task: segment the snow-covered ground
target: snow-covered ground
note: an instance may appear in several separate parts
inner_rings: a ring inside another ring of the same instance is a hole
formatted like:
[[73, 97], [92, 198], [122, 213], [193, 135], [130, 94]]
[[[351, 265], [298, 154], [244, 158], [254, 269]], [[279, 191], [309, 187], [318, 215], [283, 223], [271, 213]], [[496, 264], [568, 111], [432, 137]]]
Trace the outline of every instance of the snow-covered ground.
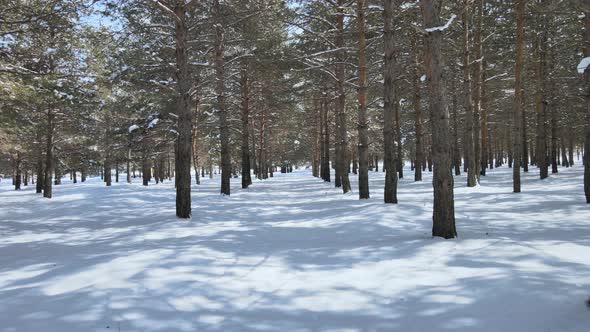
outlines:
[[523, 177], [523, 194], [511, 194], [511, 170], [502, 167], [491, 172], [477, 188], [464, 188], [465, 176], [456, 179], [456, 209], [459, 238], [452, 241], [430, 237], [432, 198], [429, 172], [422, 183], [414, 183], [409, 169], [400, 184], [398, 206], [382, 204], [383, 173], [370, 172], [372, 199], [359, 202], [356, 194], [342, 195], [339, 190], [301, 171], [254, 183], [250, 190], [239, 190], [239, 180], [232, 179], [232, 197], [218, 195], [219, 179], [204, 179], [202, 186], [193, 188], [193, 220], [185, 221], [174, 218], [174, 189], [171, 183], [142, 187], [138, 178], [133, 185], [117, 184], [107, 189], [97, 178], [76, 186], [68, 182], [56, 187], [52, 201], [36, 196], [32, 187], [14, 193], [6, 180], [0, 186], [0, 331], [36, 332], [139, 331], [586, 331], [590, 330], [590, 311], [583, 302], [590, 294], [590, 206], [583, 202], [582, 168], [578, 165], [543, 181], [537, 180], [536, 168]]

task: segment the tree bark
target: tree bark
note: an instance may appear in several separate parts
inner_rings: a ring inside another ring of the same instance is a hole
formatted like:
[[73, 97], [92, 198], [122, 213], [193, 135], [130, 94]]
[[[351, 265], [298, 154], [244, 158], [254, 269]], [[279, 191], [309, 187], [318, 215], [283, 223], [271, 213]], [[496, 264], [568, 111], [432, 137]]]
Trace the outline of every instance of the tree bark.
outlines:
[[542, 31], [536, 35], [534, 42], [536, 59], [535, 74], [537, 83], [536, 100], [536, 139], [535, 163], [539, 169], [540, 179], [544, 179], [548, 177], [547, 150], [547, 101], [545, 95], [545, 88], [546, 84], [545, 80], [546, 68], [546, 41], [547, 36], [546, 31]]
[[15, 162], [15, 181], [14, 186], [15, 184], [15, 190], [21, 190], [22, 178], [22, 161], [21, 154], [18, 150], [16, 153]]
[[[425, 34], [425, 60], [429, 92], [430, 119], [432, 131], [432, 155], [434, 166], [433, 182], [434, 194], [433, 224], [432, 235], [449, 239], [457, 236], [455, 222], [453, 184], [453, 177], [451, 171], [451, 146], [449, 124], [449, 115], [446, 98], [446, 81], [442, 51], [443, 31], [435, 30]], [[425, 28], [441, 26], [440, 13], [443, 0], [419, 0]]]
[[516, 0], [516, 43], [515, 76], [515, 109], [513, 115], [513, 124], [512, 122], [513, 132], [512, 138], [513, 144], [512, 152], [513, 184], [513, 192], [517, 193], [521, 192], [521, 183], [520, 174], [522, 149], [521, 145], [522, 139], [522, 123], [521, 123], [523, 111], [522, 110], [523, 105], [522, 86], [522, 71], [524, 63], [524, 13], [526, 0]]
[[395, 26], [394, 19], [396, 4], [396, 0], [385, 0], [384, 7], [384, 104], [384, 122], [383, 127], [384, 149], [385, 184], [384, 197], [384, 202], [395, 204], [398, 202], [397, 197], [397, 164], [395, 156], [394, 122], [395, 106], [397, 102], [395, 80], [396, 61], [395, 54], [395, 34], [394, 36]]
[[177, 104], [177, 112], [178, 118], [177, 122], [178, 134], [175, 150], [175, 173], [176, 195], [176, 217], [186, 219], [191, 218], [191, 175], [190, 171], [191, 167], [192, 139], [192, 114], [190, 104], [190, 96], [191, 82], [187, 54], [187, 38], [188, 28], [186, 22], [186, 14], [187, 6], [184, 0], [177, 0], [174, 7], [175, 19], [176, 76], [177, 80], [178, 97]]
[[464, 0], [462, 21], [463, 29], [463, 101], [465, 109], [465, 138], [464, 147], [467, 170], [467, 187], [473, 187], [477, 185], [477, 159], [475, 154], [474, 119], [475, 118], [473, 109], [471, 83], [470, 63], [469, 32], [469, 0]]
[[414, 89], [413, 98], [413, 105], [415, 116], [415, 153], [414, 176], [414, 181], [422, 181], [422, 168], [424, 160], [423, 133], [422, 128], [422, 113], [421, 100], [420, 85], [421, 83], [420, 78], [421, 66], [420, 62], [419, 45], [418, 39], [419, 35], [415, 33], [412, 36], [413, 64], [413, 85]]
[[225, 85], [225, 65], [224, 61], [225, 51], [225, 33], [222, 21], [222, 16], [220, 2], [219, 0], [214, 0], [214, 9], [216, 21], [215, 28], [215, 64], [216, 84], [217, 104], [219, 119], [221, 151], [221, 194], [230, 195], [231, 160], [229, 141], [230, 131], [226, 106]]
[[53, 137], [55, 128], [54, 121], [55, 116], [52, 109], [51, 105], [47, 111], [47, 129], [46, 152], [46, 158], [44, 176], [43, 196], [46, 198], [52, 198], [52, 174], [54, 170], [54, 154], [53, 156], [54, 144]]
[[249, 136], [249, 117], [250, 95], [250, 83], [248, 62], [244, 59], [241, 64], [240, 72], [241, 78], [240, 82], [241, 90], [241, 114], [242, 130], [241, 153], [241, 166], [242, 188], [247, 188], [252, 183], [250, 171], [250, 159]]
[[357, 0], [357, 18], [358, 40], [359, 73], [358, 84], [358, 103], [359, 103], [357, 124], [358, 128], [358, 144], [359, 166], [358, 182], [359, 188], [359, 199], [369, 199], [368, 160], [368, 129], [367, 106], [366, 100], [367, 96], [367, 82], [366, 47], [365, 24], [365, 16], [364, 12], [366, 3], [365, 0]]
[[[335, 67], [336, 77], [336, 91], [335, 112], [337, 127], [336, 138], [336, 142], [335, 146], [337, 150], [336, 157], [336, 174], [335, 183], [336, 187], [341, 186], [344, 194], [351, 190], [351, 186], [347, 171], [348, 151], [348, 138], [345, 109], [346, 97], [344, 87], [346, 81], [344, 67], [344, 52], [341, 50], [336, 53], [337, 62]], [[335, 47], [342, 49], [344, 46], [344, 0], [338, 0], [336, 12], [336, 34]], [[364, 27], [364, 11], [358, 19], [363, 20]], [[361, 47], [366, 47], [359, 44], [359, 57], [361, 52]], [[363, 39], [364, 37], [364, 29], [363, 31]], [[359, 38], [361, 33], [359, 30]], [[364, 2], [365, 0], [358, 0]]]

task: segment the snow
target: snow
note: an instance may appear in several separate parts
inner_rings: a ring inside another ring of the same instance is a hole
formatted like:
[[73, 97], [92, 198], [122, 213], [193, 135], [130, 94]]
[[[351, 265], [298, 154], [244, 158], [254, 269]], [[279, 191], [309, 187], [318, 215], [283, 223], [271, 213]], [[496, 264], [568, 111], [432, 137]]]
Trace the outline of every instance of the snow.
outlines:
[[418, 6], [419, 5], [419, 1], [415, 1], [417, 2], [404, 2], [400, 7], [401, 9], [406, 10], [414, 8]]
[[131, 133], [136, 130], [139, 129], [139, 126], [135, 124], [134, 124], [130, 126], [129, 125], [128, 132]]
[[[116, 183], [106, 188], [99, 178], [91, 178], [85, 183], [71, 184], [67, 178], [55, 190], [53, 200], [44, 199], [35, 194], [33, 185], [15, 193], [6, 179], [0, 185], [0, 320], [3, 331], [48, 331], [65, 332], [98, 331], [432, 331], [588, 331], [590, 315], [584, 303], [590, 292], [590, 210], [584, 202], [581, 163], [541, 182], [535, 170], [523, 175], [523, 193], [511, 193], [511, 168], [492, 169], [477, 188], [466, 188], [464, 175], [456, 178], [456, 211], [459, 239], [450, 240], [431, 238], [432, 176], [427, 171], [423, 182], [413, 182], [410, 175], [399, 181], [399, 205], [382, 204], [384, 173], [370, 172], [372, 199], [359, 201], [355, 193], [342, 195], [340, 190], [311, 176], [308, 169], [255, 182], [249, 190], [240, 190], [240, 180], [232, 180], [232, 196], [219, 196], [219, 178], [203, 178], [201, 187], [192, 186], [193, 220], [176, 220], [173, 181], [142, 187], [138, 178], [132, 184]], [[352, 176], [353, 189], [358, 184]]]
[[146, 128], [151, 129], [159, 122], [159, 119], [157, 118], [155, 118], [148, 123], [148, 127]]
[[450, 27], [450, 26], [457, 16], [454, 14], [453, 14], [444, 26], [442, 26], [427, 28], [425, 30], [426, 32], [443, 31]]
[[584, 57], [580, 62], [577, 67], [577, 70], [579, 74], [584, 74], [584, 73], [589, 65], [590, 65], [590, 57]]

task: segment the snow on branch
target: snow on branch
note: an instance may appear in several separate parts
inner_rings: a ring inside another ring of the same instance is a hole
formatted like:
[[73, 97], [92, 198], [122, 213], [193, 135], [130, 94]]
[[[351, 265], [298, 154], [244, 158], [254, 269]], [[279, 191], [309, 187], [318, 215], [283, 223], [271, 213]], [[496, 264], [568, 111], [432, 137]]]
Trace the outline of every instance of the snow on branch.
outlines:
[[426, 32], [443, 31], [450, 27], [450, 26], [457, 16], [454, 14], [453, 14], [444, 26], [442, 26], [427, 28], [425, 30]]

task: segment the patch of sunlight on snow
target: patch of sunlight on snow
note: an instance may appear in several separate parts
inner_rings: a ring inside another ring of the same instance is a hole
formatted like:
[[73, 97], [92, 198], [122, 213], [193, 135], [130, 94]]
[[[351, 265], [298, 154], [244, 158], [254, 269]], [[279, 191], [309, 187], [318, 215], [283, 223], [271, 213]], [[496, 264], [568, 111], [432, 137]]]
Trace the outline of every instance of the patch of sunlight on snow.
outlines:
[[127, 288], [133, 285], [129, 278], [144, 271], [150, 264], [157, 262], [166, 256], [171, 255], [174, 251], [167, 249], [159, 249], [157, 250], [149, 250], [129, 255], [125, 257], [119, 257], [108, 262], [98, 264], [92, 267], [88, 267], [80, 272], [57, 278], [48, 280], [43, 288], [43, 293], [50, 296], [62, 294], [79, 290], [88, 287], [103, 289]]
[[473, 303], [474, 301], [473, 299], [462, 296], [451, 294], [433, 294], [426, 296], [425, 300], [436, 303], [453, 304], [463, 304], [465, 305]]
[[6, 287], [16, 282], [26, 279], [30, 279], [43, 274], [51, 270], [52, 263], [44, 263], [40, 264], [35, 264], [20, 268], [10, 270], [4, 272], [0, 272], [0, 289], [6, 290], [5, 286]]
[[216, 315], [211, 315], [207, 314], [209, 315], [201, 315], [197, 318], [199, 322], [200, 322], [211, 325], [217, 325], [226, 319], [225, 318], [224, 316]]
[[196, 295], [191, 295], [187, 296], [183, 296], [177, 297], [168, 301], [176, 310], [181, 311], [189, 311], [208, 310], [218, 310], [223, 308], [223, 305], [212, 300], [204, 296]]

